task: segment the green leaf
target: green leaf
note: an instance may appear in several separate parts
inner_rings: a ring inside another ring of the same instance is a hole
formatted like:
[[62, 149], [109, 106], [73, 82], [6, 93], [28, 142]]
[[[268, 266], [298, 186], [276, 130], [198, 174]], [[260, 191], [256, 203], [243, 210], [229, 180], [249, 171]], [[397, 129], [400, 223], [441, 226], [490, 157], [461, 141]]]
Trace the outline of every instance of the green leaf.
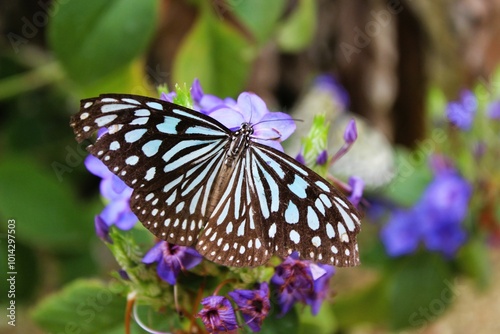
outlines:
[[339, 328], [346, 329], [359, 324], [366, 323], [381, 324], [386, 323], [389, 317], [387, 294], [387, 286], [385, 281], [379, 280], [373, 284], [353, 293], [344, 295], [335, 299], [333, 304], [331, 310], [337, 321]]
[[298, 333], [299, 329], [299, 317], [296, 310], [293, 307], [285, 316], [279, 316], [278, 309], [277, 305], [272, 305], [270, 314], [266, 318], [263, 323], [260, 334], [291, 334]]
[[201, 13], [196, 22], [187, 35], [175, 59], [173, 69], [173, 81], [179, 83], [192, 82], [195, 78], [199, 79], [205, 91], [220, 96], [236, 96], [242, 89], [249, 73], [249, 66], [251, 58], [248, 53], [249, 49], [248, 42], [232, 27], [224, 21], [218, 20], [204, 4], [201, 9]]
[[53, 10], [54, 14], [49, 27], [48, 36], [51, 47], [71, 78], [81, 85], [89, 84], [111, 73], [127, 64], [144, 52], [155, 30], [157, 19], [159, 0], [151, 0], [136, 1], [128, 0], [112, 0], [106, 1], [94, 0], [82, 1], [70, 0], [61, 5], [54, 5]]
[[[285, 7], [286, 1], [282, 0], [275, 0], [271, 1], [265, 0], [255, 0], [251, 1], [240, 1], [230, 8], [252, 33], [259, 44], [265, 44], [274, 32], [280, 17], [283, 13]], [[228, 4], [230, 5], [235, 1], [229, 1]]]
[[448, 264], [440, 255], [427, 253], [423, 252], [413, 256], [403, 258], [394, 266], [390, 267], [389, 279], [388, 283], [389, 288], [388, 295], [391, 327], [395, 330], [409, 327], [416, 328], [424, 325], [441, 315], [454, 299], [457, 293], [453, 285], [452, 275]]
[[300, 328], [299, 333], [304, 334], [314, 333], [317, 334], [326, 334], [335, 333], [337, 329], [338, 325], [335, 317], [332, 316], [331, 304], [323, 303], [318, 314], [314, 315], [311, 312], [311, 307], [306, 307], [301, 314], [300, 321]]
[[156, 90], [151, 85], [148, 81], [147, 76], [144, 72], [144, 62], [138, 59], [119, 68], [108, 74], [97, 79], [92, 83], [80, 85], [81, 97], [86, 97], [97, 96], [105, 92], [122, 93], [158, 97]]
[[297, 52], [307, 47], [312, 40], [316, 29], [316, 2], [313, 0], [300, 0], [297, 7], [285, 23], [280, 28], [278, 31], [277, 40], [278, 44], [283, 51], [288, 52]]
[[[16, 219], [16, 239], [21, 242], [45, 249], [55, 250], [76, 251], [80, 252], [88, 248], [88, 239], [93, 236], [93, 213], [78, 205], [67, 182], [59, 182], [56, 175], [39, 168], [33, 160], [5, 157], [0, 164], [0, 211], [3, 219]], [[79, 159], [82, 164], [84, 159], [76, 154], [72, 159]], [[72, 160], [76, 163], [79, 160]]]
[[477, 287], [483, 289], [487, 288], [491, 280], [491, 263], [489, 257], [489, 250], [486, 241], [480, 236], [475, 236], [468, 241], [460, 250], [457, 257], [458, 263], [462, 270], [474, 279]]
[[106, 330], [114, 328], [124, 321], [125, 301], [123, 297], [116, 295], [111, 286], [109, 286], [97, 280], [78, 280], [69, 285], [59, 292], [50, 296], [38, 304], [33, 311], [32, 316], [35, 322], [47, 332], [60, 333], [78, 333], [82, 334], [101, 333]]

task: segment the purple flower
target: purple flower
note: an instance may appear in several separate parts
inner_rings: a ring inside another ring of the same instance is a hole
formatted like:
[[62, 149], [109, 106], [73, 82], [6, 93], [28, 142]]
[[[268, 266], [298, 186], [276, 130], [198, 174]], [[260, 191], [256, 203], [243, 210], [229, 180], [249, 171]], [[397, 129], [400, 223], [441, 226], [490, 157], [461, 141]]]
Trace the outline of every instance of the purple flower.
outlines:
[[259, 332], [263, 321], [267, 316], [271, 307], [269, 299], [269, 288], [267, 282], [262, 282], [258, 290], [235, 290], [228, 293], [238, 306], [242, 314], [245, 321], [252, 331]]
[[214, 108], [207, 114], [216, 119], [230, 129], [239, 129], [242, 123], [249, 123], [253, 125], [254, 132], [252, 136], [253, 141], [272, 147], [283, 152], [283, 149], [280, 143], [292, 134], [296, 126], [291, 116], [281, 112], [270, 112], [262, 99], [253, 93], [244, 92], [240, 94], [235, 105], [225, 103]]
[[237, 329], [238, 327], [235, 314], [230, 302], [227, 298], [220, 296], [211, 296], [203, 299], [201, 303], [203, 306], [202, 310], [198, 313], [198, 317], [200, 317], [206, 328], [209, 333], [214, 333], [231, 331]]
[[102, 178], [100, 185], [100, 192], [109, 202], [100, 214], [99, 217], [108, 227], [114, 225], [123, 230], [129, 230], [135, 225], [138, 220], [134, 213], [131, 210], [129, 204], [131, 195], [133, 191], [132, 188], [128, 187], [124, 182], [111, 172], [106, 165], [97, 158], [91, 155], [89, 155], [85, 160], [85, 166], [91, 173]]
[[333, 267], [326, 265], [317, 265], [308, 261], [299, 260], [298, 254], [294, 252], [275, 268], [275, 273], [270, 282], [278, 287], [279, 295], [279, 303], [281, 307], [281, 315], [286, 314], [296, 302], [301, 302], [305, 304], [311, 305], [313, 314], [317, 313], [322, 302], [327, 295], [328, 289], [328, 282], [323, 279], [328, 279], [334, 274]]
[[94, 219], [96, 235], [104, 241], [109, 243], [113, 243], [111, 238], [109, 235], [109, 227], [98, 214]]
[[363, 179], [359, 178], [360, 177], [351, 176], [348, 181], [348, 183], [351, 188], [351, 193], [349, 197], [348, 198], [353, 205], [357, 207], [362, 198], [364, 187], [364, 183]]
[[322, 150], [319, 154], [316, 159], [316, 164], [319, 165], [323, 165], [327, 163], [328, 161], [328, 152], [326, 150]]
[[334, 101], [338, 103], [343, 110], [349, 106], [349, 96], [347, 92], [344, 88], [333, 76], [329, 75], [320, 75], [315, 79], [314, 86], [320, 89], [330, 92]]
[[335, 274], [335, 269], [333, 266], [324, 264], [319, 264], [317, 265], [326, 272], [314, 281], [314, 290], [306, 298], [306, 304], [310, 305], [312, 314], [317, 315], [323, 302], [329, 295], [330, 291], [330, 281], [331, 277]]
[[476, 98], [473, 93], [467, 90], [461, 92], [460, 101], [455, 101], [448, 103], [446, 109], [446, 113], [449, 120], [452, 124], [465, 131], [470, 130], [474, 119], [475, 114], [477, 110], [477, 102]]
[[344, 134], [344, 139], [347, 144], [351, 144], [355, 142], [357, 138], [358, 134], [357, 133], [357, 129], [356, 124], [354, 119], [351, 119], [346, 127]]
[[487, 115], [490, 119], [499, 120], [500, 120], [500, 101], [492, 101], [487, 107]]
[[381, 229], [381, 239], [385, 246], [388, 255], [395, 257], [415, 252], [419, 244], [421, 237], [420, 231], [418, 227], [418, 221], [416, 221], [414, 213], [411, 211], [395, 211], [387, 224]]
[[176, 284], [177, 277], [181, 270], [185, 270], [193, 268], [202, 261], [202, 256], [193, 249], [189, 247], [170, 244], [165, 241], [160, 241], [151, 249], [147, 252], [142, 261], [143, 263], [150, 264], [156, 262], [158, 263], [157, 268], [158, 276], [172, 285]]

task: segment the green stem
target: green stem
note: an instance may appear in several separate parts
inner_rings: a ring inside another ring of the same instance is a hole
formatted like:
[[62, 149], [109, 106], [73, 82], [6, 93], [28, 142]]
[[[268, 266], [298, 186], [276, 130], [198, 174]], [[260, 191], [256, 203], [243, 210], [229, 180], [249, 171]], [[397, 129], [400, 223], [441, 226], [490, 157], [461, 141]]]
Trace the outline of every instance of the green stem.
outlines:
[[14, 75], [0, 80], [0, 101], [6, 99], [21, 95], [46, 85], [60, 81], [66, 77], [58, 62], [52, 62], [47, 64], [37, 67], [29, 71]]

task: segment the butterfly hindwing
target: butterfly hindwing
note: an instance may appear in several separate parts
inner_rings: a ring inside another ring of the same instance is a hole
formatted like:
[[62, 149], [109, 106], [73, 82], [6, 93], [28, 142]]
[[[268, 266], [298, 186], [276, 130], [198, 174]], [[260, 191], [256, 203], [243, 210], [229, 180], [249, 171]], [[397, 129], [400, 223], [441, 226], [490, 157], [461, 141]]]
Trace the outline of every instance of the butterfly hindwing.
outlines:
[[359, 264], [359, 257], [356, 236], [360, 229], [360, 220], [357, 211], [345, 196], [328, 182], [310, 169], [300, 164], [293, 159], [270, 147], [255, 143], [251, 147], [254, 157], [252, 171], [256, 186], [253, 197], [260, 203], [259, 207], [264, 217], [262, 229], [268, 239], [268, 247], [274, 252], [284, 257], [297, 250], [302, 258], [314, 261], [340, 266], [353, 266]]

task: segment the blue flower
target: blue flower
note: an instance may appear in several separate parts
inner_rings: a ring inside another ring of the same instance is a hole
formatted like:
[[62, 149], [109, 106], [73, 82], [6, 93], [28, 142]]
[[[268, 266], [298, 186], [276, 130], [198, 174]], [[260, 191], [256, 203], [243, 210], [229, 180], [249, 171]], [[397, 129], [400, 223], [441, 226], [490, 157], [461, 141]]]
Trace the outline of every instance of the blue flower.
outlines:
[[394, 212], [393, 214], [388, 222], [381, 231], [381, 239], [385, 246], [387, 253], [391, 256], [395, 257], [415, 252], [421, 240], [421, 234], [414, 213], [411, 211], [401, 211], [403, 210]]
[[225, 104], [216, 106], [207, 114], [216, 119], [230, 129], [234, 130], [239, 129], [242, 123], [246, 122], [253, 125], [254, 132], [252, 136], [253, 141], [272, 147], [280, 151], [284, 152], [280, 142], [288, 138], [295, 130], [296, 126], [291, 116], [281, 112], [270, 112], [262, 99], [253, 93], [244, 92], [240, 94], [235, 105], [225, 103]]
[[383, 228], [381, 232], [381, 238], [386, 248], [387, 253], [391, 256], [397, 256], [412, 253], [417, 249], [419, 243], [422, 242], [428, 250], [440, 252], [447, 257], [453, 257], [466, 240], [467, 236], [462, 224], [468, 213], [468, 206], [472, 191], [470, 184], [458, 174], [447, 167], [440, 166], [439, 170], [434, 179], [428, 186], [417, 203], [409, 210], [395, 212], [389, 221]]
[[238, 306], [239, 310], [242, 314], [245, 321], [252, 331], [259, 332], [263, 321], [267, 316], [270, 310], [269, 289], [267, 282], [262, 282], [258, 290], [235, 290], [228, 293]]
[[446, 113], [449, 120], [452, 124], [465, 131], [470, 130], [473, 122], [476, 111], [478, 106], [476, 98], [473, 93], [467, 90], [461, 92], [460, 101], [455, 101], [448, 103], [446, 109]]
[[89, 155], [84, 162], [87, 169], [93, 174], [102, 178], [100, 185], [100, 191], [103, 197], [110, 201], [109, 202], [100, 214], [99, 217], [108, 227], [114, 225], [122, 230], [129, 230], [135, 225], [138, 220], [134, 213], [131, 211], [129, 203], [133, 190], [129, 187], [120, 179], [110, 171], [106, 165], [97, 158], [91, 155]]
[[238, 327], [235, 314], [230, 302], [227, 298], [220, 296], [210, 296], [202, 299], [201, 303], [203, 306], [202, 310], [198, 313], [198, 317], [200, 317], [205, 327], [209, 333], [228, 332], [237, 329]]
[[158, 263], [157, 268], [158, 276], [165, 281], [172, 285], [176, 284], [177, 277], [182, 270], [187, 270], [192, 268], [199, 264], [202, 260], [202, 256], [193, 249], [189, 247], [170, 244], [165, 241], [160, 241], [151, 249], [147, 252], [142, 261], [145, 264]]
[[286, 314], [297, 301], [311, 306], [313, 314], [317, 313], [323, 300], [326, 298], [328, 290], [328, 280], [334, 273], [333, 267], [328, 265], [318, 265], [307, 261], [303, 261], [299, 259], [297, 252], [294, 252], [275, 268], [275, 273], [271, 279], [271, 283], [277, 286], [279, 295], [279, 303], [281, 307], [281, 315]]

